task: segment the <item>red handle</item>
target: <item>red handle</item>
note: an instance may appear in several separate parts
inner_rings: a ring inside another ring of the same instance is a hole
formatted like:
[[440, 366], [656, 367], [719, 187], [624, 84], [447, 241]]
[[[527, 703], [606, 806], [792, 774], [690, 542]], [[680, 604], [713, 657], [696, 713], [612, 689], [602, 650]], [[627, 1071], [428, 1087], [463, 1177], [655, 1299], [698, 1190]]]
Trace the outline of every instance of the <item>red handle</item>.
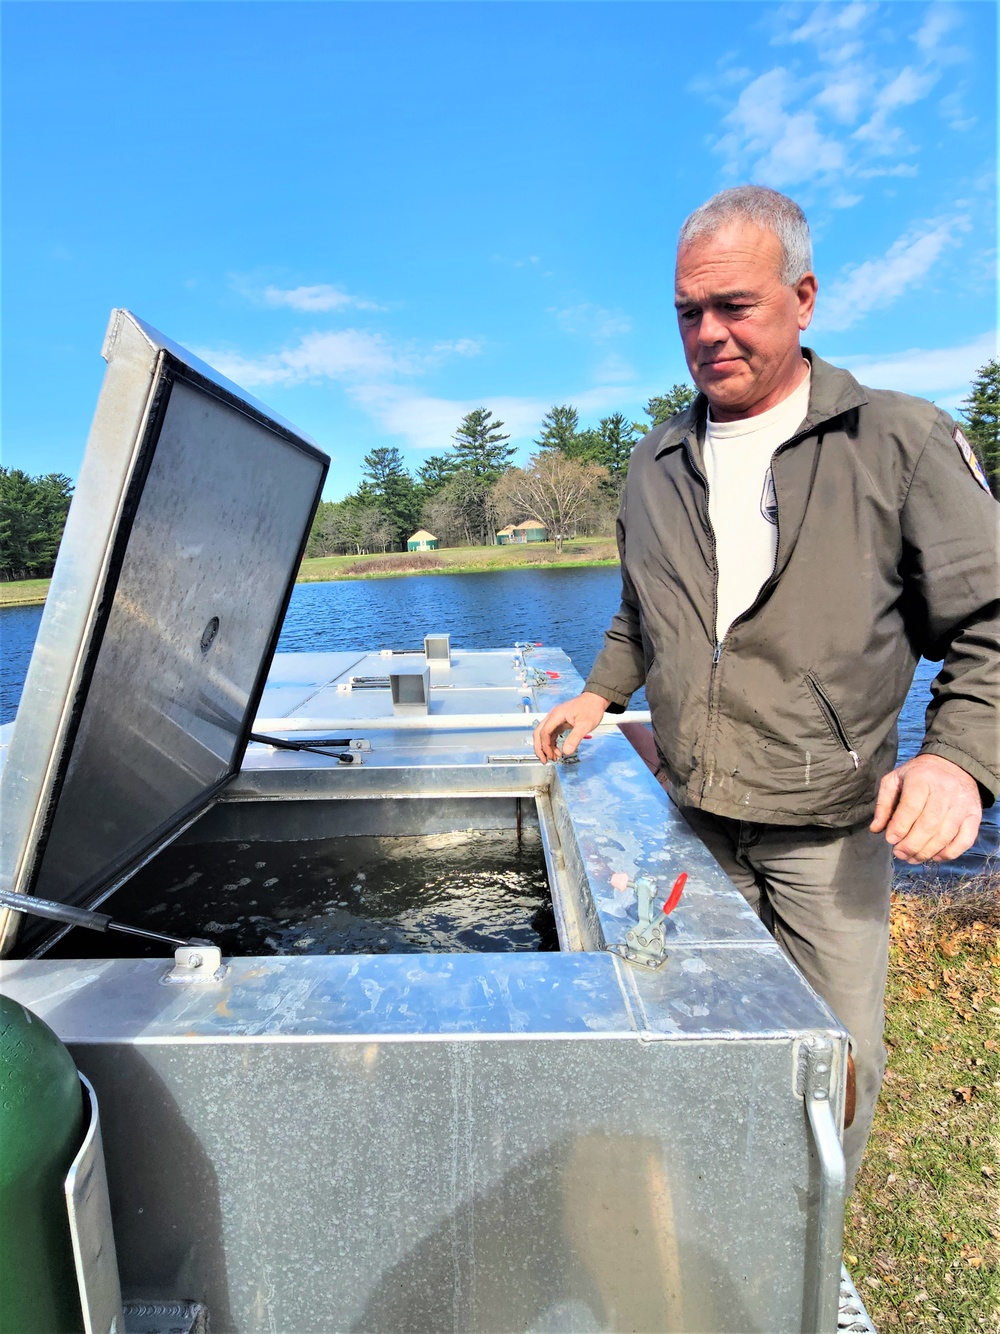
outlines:
[[672, 912], [679, 902], [686, 882], [688, 877], [686, 873], [681, 873], [677, 878], [663, 907], [663, 914], [668, 915]]

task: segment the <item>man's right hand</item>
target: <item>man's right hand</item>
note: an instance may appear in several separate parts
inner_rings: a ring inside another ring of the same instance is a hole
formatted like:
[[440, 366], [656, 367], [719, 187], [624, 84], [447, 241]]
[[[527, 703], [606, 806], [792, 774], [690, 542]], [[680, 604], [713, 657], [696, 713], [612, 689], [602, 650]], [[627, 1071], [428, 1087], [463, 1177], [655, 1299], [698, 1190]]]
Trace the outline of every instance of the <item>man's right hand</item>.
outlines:
[[573, 755], [580, 741], [599, 725], [609, 704], [608, 700], [592, 692], [584, 692], [578, 696], [554, 707], [538, 725], [534, 733], [534, 748], [536, 756], [544, 763], [557, 760], [560, 753], [556, 745], [557, 739], [567, 726], [571, 729], [561, 748], [562, 755]]

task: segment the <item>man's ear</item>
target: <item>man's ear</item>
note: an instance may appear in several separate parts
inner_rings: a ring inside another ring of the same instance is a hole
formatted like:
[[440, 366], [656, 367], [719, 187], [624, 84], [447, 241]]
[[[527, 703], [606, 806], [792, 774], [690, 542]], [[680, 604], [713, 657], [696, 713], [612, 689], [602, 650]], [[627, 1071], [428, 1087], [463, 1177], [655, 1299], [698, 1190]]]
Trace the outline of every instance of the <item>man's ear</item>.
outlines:
[[798, 304], [798, 326], [800, 330], [805, 330], [810, 324], [814, 311], [818, 288], [818, 280], [812, 272], [804, 273], [794, 286], [796, 296]]

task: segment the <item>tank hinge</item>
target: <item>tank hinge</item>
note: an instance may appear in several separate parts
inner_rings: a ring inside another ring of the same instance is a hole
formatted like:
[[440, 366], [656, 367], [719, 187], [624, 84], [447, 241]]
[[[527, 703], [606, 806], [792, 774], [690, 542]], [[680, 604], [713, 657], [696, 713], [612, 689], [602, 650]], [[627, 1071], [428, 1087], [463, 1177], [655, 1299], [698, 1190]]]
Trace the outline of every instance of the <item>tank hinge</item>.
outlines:
[[228, 971], [221, 961], [221, 951], [218, 947], [210, 945], [185, 945], [176, 949], [174, 966], [165, 973], [161, 979], [166, 984], [206, 984], [220, 981]]

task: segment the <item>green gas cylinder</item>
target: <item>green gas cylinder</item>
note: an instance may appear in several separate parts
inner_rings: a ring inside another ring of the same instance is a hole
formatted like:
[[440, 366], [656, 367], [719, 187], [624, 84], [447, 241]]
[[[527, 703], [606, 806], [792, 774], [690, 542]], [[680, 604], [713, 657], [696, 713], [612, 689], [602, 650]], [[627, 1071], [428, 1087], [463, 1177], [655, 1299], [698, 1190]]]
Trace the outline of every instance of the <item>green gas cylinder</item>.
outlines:
[[63, 1182], [84, 1136], [83, 1088], [70, 1053], [49, 1026], [17, 1002], [0, 994], [0, 1334], [78, 1334], [83, 1324]]

